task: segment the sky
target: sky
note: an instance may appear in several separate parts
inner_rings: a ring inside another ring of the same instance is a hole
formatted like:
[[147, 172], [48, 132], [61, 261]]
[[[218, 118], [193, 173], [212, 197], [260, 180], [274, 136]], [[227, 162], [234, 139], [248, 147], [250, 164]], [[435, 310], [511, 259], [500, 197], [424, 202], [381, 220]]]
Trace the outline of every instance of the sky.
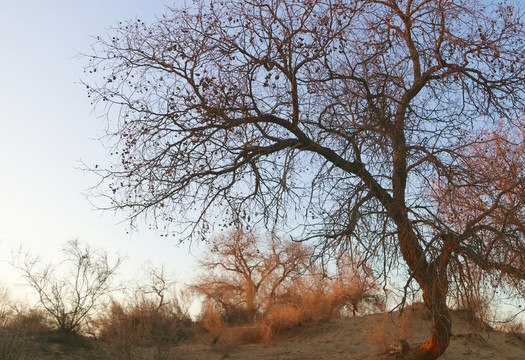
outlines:
[[149, 23], [164, 13], [167, 6], [182, 6], [184, 0], [169, 2], [153, 0], [102, 0], [82, 1], [60, 0], [0, 0], [0, 31], [1, 37], [0, 74], [0, 282], [12, 289], [12, 293], [23, 296], [28, 289], [21, 285], [23, 281], [9, 263], [12, 252], [21, 246], [48, 261], [58, 261], [59, 250], [66, 241], [77, 238], [94, 246], [104, 248], [111, 254], [119, 253], [128, 257], [120, 271], [126, 277], [132, 277], [145, 262], [163, 265], [182, 282], [190, 279], [194, 271], [194, 256], [199, 254], [199, 246], [176, 246], [177, 240], [162, 238], [143, 223], [139, 223], [138, 230], [129, 234], [129, 225], [122, 214], [105, 213], [95, 209], [86, 196], [87, 189], [97, 183], [94, 176], [79, 169], [82, 161], [89, 165], [109, 162], [108, 152], [97, 139], [104, 131], [104, 121], [90, 104], [84, 87], [79, 84], [88, 59], [79, 57], [79, 53], [89, 53], [94, 36], [106, 34], [108, 29], [119, 21], [138, 18]]

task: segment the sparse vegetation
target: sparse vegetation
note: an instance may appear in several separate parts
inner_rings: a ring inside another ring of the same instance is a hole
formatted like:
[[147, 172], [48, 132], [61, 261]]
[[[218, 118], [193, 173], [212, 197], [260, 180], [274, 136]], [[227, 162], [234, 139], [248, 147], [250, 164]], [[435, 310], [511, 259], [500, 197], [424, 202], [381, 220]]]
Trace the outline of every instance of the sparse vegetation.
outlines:
[[21, 248], [15, 256], [12, 263], [20, 272], [27, 282], [27, 284], [38, 296], [40, 304], [60, 331], [65, 332], [78, 332], [97, 305], [100, 298], [111, 292], [112, 288], [111, 280], [122, 260], [119, 256], [111, 261], [106, 251], [93, 249], [88, 245], [77, 240], [67, 241], [62, 250], [64, 258], [58, 265], [50, 264], [44, 264], [36, 257], [29, 252], [22, 253]]
[[20, 358], [25, 342], [25, 333], [16, 325], [15, 317], [9, 297], [8, 289], [4, 286], [0, 286], [0, 359], [11, 360], [16, 360]]
[[175, 282], [166, 275], [164, 268], [149, 268], [146, 272], [146, 283], [139, 286], [132, 295], [128, 295], [123, 301], [111, 300], [105, 307], [101, 314], [92, 322], [94, 335], [108, 341], [126, 357], [130, 358], [133, 347], [154, 347], [156, 352], [155, 359], [162, 359], [167, 357], [172, 346], [191, 337], [192, 333], [192, 321], [188, 312], [189, 304], [184, 302], [183, 293], [176, 291]]
[[314, 324], [321, 320], [357, 314], [358, 310], [380, 311], [385, 309], [371, 270], [364, 261], [358, 261], [347, 255], [337, 262], [335, 274], [329, 275], [324, 269], [308, 263], [313, 251], [303, 244], [286, 241], [276, 241], [262, 242], [252, 234], [246, 233], [241, 229], [236, 229], [223, 236], [210, 240], [210, 251], [200, 263], [203, 276], [191, 287], [197, 294], [204, 297], [205, 304], [201, 316], [201, 322], [212, 335], [213, 342], [219, 342], [228, 332], [226, 328], [253, 325], [245, 328], [246, 336], [255, 341], [270, 342], [275, 340], [279, 334], [295, 327], [307, 324]]
[[373, 317], [371, 321], [371, 326], [366, 331], [366, 335], [367, 341], [375, 347], [382, 354], [396, 354], [405, 352], [409, 349], [409, 344], [412, 339], [414, 325], [428, 314], [423, 303], [415, 303], [405, 307], [402, 311], [381, 314]]
[[[163, 268], [148, 267], [140, 272], [147, 274], [136, 286], [134, 290], [106, 303], [90, 323], [90, 333], [96, 339], [88, 339], [78, 334], [55, 331], [49, 321], [48, 314], [41, 309], [17, 305], [8, 299], [6, 291], [0, 292], [0, 312], [2, 321], [0, 331], [0, 358], [8, 360], [26, 359], [49, 348], [55, 348], [42, 358], [59, 354], [90, 354], [94, 357], [113, 359], [177, 359], [181, 351], [190, 351], [193, 357], [195, 352], [211, 351], [201, 358], [212, 358], [217, 356], [235, 358], [239, 352], [243, 353], [242, 358], [246, 358], [246, 345], [262, 343], [268, 346], [279, 346], [281, 340], [287, 341], [289, 348], [291, 338], [302, 337], [301, 343], [307, 344], [317, 328], [323, 328], [335, 321], [357, 322], [364, 324], [359, 333], [351, 335], [367, 341], [375, 347], [376, 351], [369, 350], [368, 354], [395, 356], [400, 359], [410, 348], [409, 344], [418, 333], [413, 326], [429, 320], [423, 303], [413, 304], [404, 308], [402, 313], [383, 314], [384, 304], [371, 273], [363, 259], [341, 258], [331, 273], [320, 267], [310, 266], [294, 276], [291, 281], [282, 281], [280, 286], [272, 292], [264, 286], [256, 304], [259, 311], [252, 324], [247, 317], [225, 313], [225, 308], [213, 298], [205, 298], [202, 312], [197, 322], [192, 321], [188, 312], [189, 303], [184, 292], [176, 291], [175, 281], [166, 274]], [[471, 327], [453, 336], [454, 341], [467, 341], [481, 346], [487, 343], [487, 338], [475, 331], [480, 327]], [[506, 328], [508, 332], [507, 339], [516, 339], [518, 345], [523, 339], [521, 323], [508, 323]], [[380, 313], [369, 317], [355, 317], [354, 310], [360, 313]], [[338, 358], [333, 354], [320, 354], [320, 358]], [[245, 304], [241, 302], [238, 309], [245, 312]], [[322, 341], [328, 343], [339, 334]], [[306, 331], [310, 331], [310, 335], [300, 335]], [[251, 347], [254, 352], [263, 349]], [[462, 315], [455, 311], [453, 316]]]

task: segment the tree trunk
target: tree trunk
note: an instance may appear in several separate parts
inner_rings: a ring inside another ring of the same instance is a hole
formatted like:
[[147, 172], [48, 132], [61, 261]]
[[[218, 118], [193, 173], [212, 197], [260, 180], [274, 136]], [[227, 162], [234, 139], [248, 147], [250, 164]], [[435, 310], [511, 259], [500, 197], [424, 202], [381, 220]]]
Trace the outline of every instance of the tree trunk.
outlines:
[[450, 314], [446, 305], [446, 294], [438, 293], [431, 291], [423, 290], [425, 304], [431, 316], [432, 322], [432, 328], [430, 337], [426, 342], [408, 352], [404, 359], [425, 360], [430, 360], [439, 358], [445, 351], [449, 344], [451, 333], [451, 323]]
[[247, 294], [246, 293], [247, 309], [248, 321], [251, 325], [255, 322], [255, 302], [256, 290], [254, 286], [248, 283]]
[[445, 245], [440, 255], [431, 263], [428, 262], [415, 234], [412, 230], [410, 221], [405, 215], [397, 216], [398, 234], [398, 238], [401, 252], [410, 270], [411, 274], [421, 287], [425, 304], [432, 320], [432, 325], [431, 334], [427, 341], [421, 345], [409, 351], [403, 358], [414, 360], [431, 360], [439, 358], [444, 352], [449, 345], [451, 333], [451, 319], [446, 302], [446, 298], [448, 293], [448, 285], [447, 272], [448, 260], [451, 250]]

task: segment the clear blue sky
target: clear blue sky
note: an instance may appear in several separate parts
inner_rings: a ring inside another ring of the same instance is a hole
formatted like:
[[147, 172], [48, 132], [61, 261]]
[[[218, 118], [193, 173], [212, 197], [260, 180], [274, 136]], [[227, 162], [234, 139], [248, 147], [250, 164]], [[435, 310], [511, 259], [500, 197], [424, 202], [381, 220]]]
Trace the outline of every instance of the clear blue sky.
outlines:
[[[1, 36], [0, 78], [0, 281], [11, 287], [20, 282], [14, 270], [4, 262], [11, 259], [11, 250], [21, 245], [46, 259], [54, 258], [64, 242], [75, 237], [113, 252], [118, 251], [130, 257], [122, 271], [131, 276], [144, 260], [159, 264], [164, 263], [182, 279], [191, 276], [192, 257], [188, 255], [188, 247], [176, 247], [174, 240], [161, 238], [142, 223], [138, 232], [127, 235], [128, 223], [120, 223], [124, 217], [96, 211], [83, 194], [88, 187], [94, 185], [96, 178], [77, 169], [81, 160], [91, 165], [108, 162], [107, 152], [96, 139], [104, 130], [104, 123], [93, 111], [83, 87], [78, 84], [88, 60], [75, 57], [78, 52], [89, 53], [93, 40], [91, 36], [104, 35], [109, 27], [122, 20], [138, 18], [149, 23], [165, 12], [165, 4], [171, 6], [175, 3], [153, 0], [105, 0], [83, 1], [59, 0], [1, 0], [0, 5], [0, 31]], [[183, 4], [183, 0], [179, 0], [174, 6]]]

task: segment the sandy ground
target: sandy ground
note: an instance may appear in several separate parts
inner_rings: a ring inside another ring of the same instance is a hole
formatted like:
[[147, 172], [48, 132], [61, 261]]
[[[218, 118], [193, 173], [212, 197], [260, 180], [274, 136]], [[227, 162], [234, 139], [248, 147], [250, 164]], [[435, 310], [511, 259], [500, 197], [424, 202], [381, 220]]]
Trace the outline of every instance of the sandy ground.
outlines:
[[[82, 346], [74, 346], [35, 339], [28, 339], [22, 355], [19, 359], [68, 359], [77, 360], [100, 359], [127, 359], [131, 360], [162, 359], [198, 360], [241, 359], [251, 360], [260, 359], [279, 360], [358, 359], [393, 358], [385, 355], [385, 350], [398, 336], [415, 345], [424, 342], [429, 333], [430, 322], [421, 318], [416, 310], [412, 315], [410, 311], [401, 318], [397, 315], [375, 315], [326, 321], [291, 330], [281, 335], [280, 339], [271, 344], [254, 344], [246, 343], [246, 336], [252, 328], [240, 328], [230, 331], [224, 331], [217, 342], [213, 345], [209, 335], [197, 335], [192, 341], [168, 349], [164, 348], [160, 354], [154, 349], [135, 348], [128, 351], [116, 348], [98, 340], [86, 339]], [[441, 359], [486, 359], [495, 360], [500, 359], [525, 360], [525, 337], [490, 330], [455, 317], [453, 324], [453, 333], [450, 345]]]

